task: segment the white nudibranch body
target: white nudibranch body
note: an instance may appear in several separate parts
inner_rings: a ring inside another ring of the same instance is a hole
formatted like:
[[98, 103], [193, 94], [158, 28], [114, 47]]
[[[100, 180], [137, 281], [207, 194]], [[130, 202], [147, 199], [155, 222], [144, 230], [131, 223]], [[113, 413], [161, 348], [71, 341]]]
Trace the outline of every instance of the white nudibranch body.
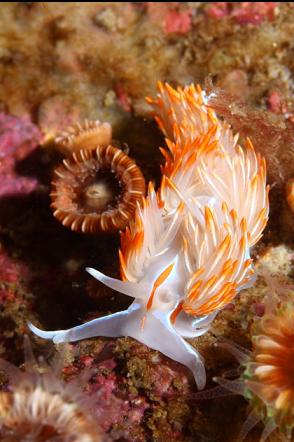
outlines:
[[175, 90], [168, 85], [159, 83], [157, 99], [147, 99], [153, 107], [156, 121], [166, 137], [168, 150], [161, 149], [166, 161], [162, 169], [162, 181], [158, 192], [150, 183], [147, 196], [137, 208], [134, 220], [122, 235], [120, 257], [122, 281], [110, 278], [94, 269], [87, 269], [90, 274], [111, 288], [135, 298], [128, 310], [97, 319], [65, 331], [44, 332], [30, 324], [31, 329], [38, 335], [46, 339], [53, 339], [54, 343], [74, 341], [95, 336], [130, 336], [189, 367], [193, 372], [198, 388], [203, 388], [206, 380], [203, 360], [195, 349], [182, 338], [199, 336], [205, 333], [219, 310], [233, 300], [238, 291], [252, 284], [254, 271], [250, 257], [250, 247], [260, 239], [268, 218], [268, 188], [266, 184], [265, 161], [255, 151], [249, 139], [244, 148], [240, 147], [229, 126], [218, 119], [214, 112], [205, 104], [204, 94], [200, 88], [193, 85]]

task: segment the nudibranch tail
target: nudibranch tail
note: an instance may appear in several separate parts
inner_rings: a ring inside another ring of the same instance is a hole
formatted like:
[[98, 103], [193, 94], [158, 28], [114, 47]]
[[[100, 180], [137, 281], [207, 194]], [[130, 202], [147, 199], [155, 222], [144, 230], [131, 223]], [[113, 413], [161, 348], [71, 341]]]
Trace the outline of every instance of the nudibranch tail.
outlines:
[[226, 123], [218, 119], [216, 114], [206, 105], [206, 96], [199, 86], [193, 85], [175, 89], [168, 85], [159, 82], [157, 99], [147, 99], [153, 108], [158, 125], [166, 137], [167, 150], [162, 150], [166, 162], [162, 169], [162, 180], [157, 192], [150, 183], [147, 194], [136, 206], [135, 214], [129, 225], [121, 235], [121, 248], [119, 252], [121, 280], [111, 278], [93, 269], [88, 269], [90, 274], [111, 288], [134, 298], [134, 302], [126, 311], [100, 318], [66, 331], [46, 333], [33, 329], [40, 336], [59, 342], [77, 340], [98, 335], [111, 336], [130, 336], [189, 367], [193, 373], [198, 387], [203, 388], [205, 381], [204, 363], [198, 352], [184, 341], [183, 337], [196, 337], [206, 333], [218, 311], [234, 299], [238, 292], [254, 282], [254, 271], [249, 249], [260, 239], [268, 217], [268, 189], [266, 185], [266, 165], [249, 140], [242, 148], [238, 143], [238, 138]]

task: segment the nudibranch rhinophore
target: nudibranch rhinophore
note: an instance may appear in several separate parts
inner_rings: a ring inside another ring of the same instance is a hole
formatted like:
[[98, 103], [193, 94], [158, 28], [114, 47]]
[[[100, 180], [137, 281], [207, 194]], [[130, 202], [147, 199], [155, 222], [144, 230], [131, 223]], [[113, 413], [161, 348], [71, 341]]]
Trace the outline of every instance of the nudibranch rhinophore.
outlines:
[[168, 150], [161, 149], [166, 161], [162, 171], [162, 180], [158, 192], [150, 184], [147, 196], [137, 208], [134, 219], [121, 237], [120, 263], [122, 280], [113, 279], [94, 269], [87, 269], [90, 274], [113, 289], [133, 297], [134, 301], [127, 310], [94, 320], [68, 330], [48, 332], [40, 330], [30, 324], [31, 330], [41, 337], [52, 340], [56, 343], [74, 341], [95, 336], [130, 336], [190, 368], [199, 389], [205, 386], [206, 379], [204, 362], [197, 350], [185, 341], [184, 337], [197, 337], [205, 333], [219, 310], [232, 300], [240, 290], [253, 284], [254, 272], [249, 250], [260, 238], [268, 218], [268, 192], [265, 161], [254, 149], [250, 141], [242, 148], [228, 125], [217, 118], [216, 114], [206, 105], [206, 96], [200, 87], [192, 85], [175, 90], [167, 84], [158, 83], [158, 98], [147, 100], [153, 107], [157, 123], [165, 135]]

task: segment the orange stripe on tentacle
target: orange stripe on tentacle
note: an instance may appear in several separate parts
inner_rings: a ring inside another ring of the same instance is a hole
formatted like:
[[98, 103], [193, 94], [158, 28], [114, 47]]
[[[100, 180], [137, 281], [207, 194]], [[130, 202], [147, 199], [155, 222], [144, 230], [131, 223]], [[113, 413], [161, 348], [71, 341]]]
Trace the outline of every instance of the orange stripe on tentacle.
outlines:
[[192, 302], [199, 296], [201, 284], [203, 283], [203, 280], [198, 280], [192, 287], [189, 292], [187, 296], [188, 300]]
[[156, 104], [156, 100], [155, 100], [152, 98], [148, 96], [146, 96], [145, 99], [147, 103], [152, 105], [155, 104]]
[[208, 107], [207, 112], [208, 116], [211, 122], [214, 123], [214, 124], [219, 126], [219, 123], [215, 114], [213, 110], [209, 108]]
[[266, 161], [264, 157], [261, 157], [260, 162], [260, 169], [259, 174], [261, 178], [262, 181], [265, 181], [266, 179]]
[[213, 312], [213, 311], [221, 309], [225, 305], [231, 301], [235, 297], [236, 293], [236, 284], [232, 282], [229, 282], [224, 284], [220, 291], [208, 300], [207, 302], [196, 308], [191, 305], [190, 302], [184, 302], [183, 309], [185, 312], [194, 316], [202, 316]]
[[184, 165], [183, 170], [185, 172], [187, 172], [188, 171], [190, 167], [194, 165], [197, 159], [197, 152], [193, 152], [188, 159]]
[[204, 267], [201, 267], [195, 271], [192, 276], [192, 279], [197, 279], [204, 271]]
[[162, 94], [164, 93], [164, 87], [163, 83], [159, 80], [157, 82], [157, 89], [161, 95]]
[[165, 84], [166, 90], [169, 96], [174, 103], [178, 103], [180, 100], [180, 94], [167, 83]]
[[172, 263], [161, 273], [154, 283], [153, 286], [150, 296], [147, 303], [147, 311], [148, 309], [149, 311], [152, 306], [153, 301], [156, 289], [167, 279], [171, 272], [174, 266], [174, 263]]
[[175, 184], [166, 176], [166, 182], [169, 186], [170, 188], [174, 190], [178, 197], [183, 201], [184, 201], [184, 197], [183, 196]]
[[121, 251], [122, 250], [119, 250], [119, 254], [120, 268], [120, 272], [122, 281], [128, 281], [128, 279], [126, 273], [126, 265], [125, 261], [124, 256]]
[[160, 186], [160, 190], [159, 190], [156, 195], [157, 199], [158, 208], [161, 209], [163, 209], [165, 205], [165, 203], [163, 199], [161, 198], [161, 194], [162, 190]]
[[173, 141], [167, 138], [165, 138], [166, 146], [167, 144], [168, 149], [170, 152], [172, 156], [172, 158], [174, 158], [179, 148], [179, 145]]
[[149, 181], [148, 186], [148, 193], [150, 194], [154, 192], [154, 185], [152, 181]]
[[170, 317], [170, 320], [172, 324], [174, 324], [179, 314], [183, 309], [183, 302], [180, 302], [172, 313]]
[[202, 309], [197, 310], [197, 315], [199, 316], [203, 316], [213, 312], [213, 311], [222, 309], [223, 307], [233, 300], [236, 294], [236, 290], [235, 289], [231, 289], [225, 297], [221, 300], [217, 300], [209, 305]]
[[214, 275], [212, 276], [207, 280], [202, 288], [202, 292], [201, 294], [205, 293], [206, 290], [206, 292], [210, 289], [211, 289], [216, 282], [218, 277], [216, 276], [218, 275]]
[[[126, 274], [125, 270], [127, 266], [126, 265], [130, 256], [134, 252], [138, 252], [142, 246], [144, 237], [144, 232], [142, 220], [140, 215], [138, 211], [135, 214], [135, 218], [133, 224], [132, 222], [131, 228], [127, 227], [125, 231], [121, 233], [121, 240], [120, 261], [123, 269], [122, 274]], [[144, 199], [144, 205], [146, 202], [144, 197]]]
[[247, 137], [245, 143], [245, 147], [249, 150], [255, 154], [255, 150], [250, 138]]
[[175, 121], [172, 126], [174, 137], [175, 140], [178, 140], [180, 138], [181, 134], [181, 132], [179, 126]]
[[219, 141], [217, 140], [215, 140], [210, 143], [202, 146], [201, 145], [197, 153], [199, 158], [200, 155], [207, 154], [212, 151], [216, 151], [218, 149]]
[[215, 219], [211, 210], [209, 206], [205, 206], [204, 209], [204, 215], [206, 227], [207, 229], [211, 230], [211, 229], [215, 223]]
[[226, 252], [229, 247], [231, 243], [231, 235], [229, 234], [228, 233], [222, 242], [219, 246], [217, 252], [218, 256], [220, 253], [221, 255]]
[[168, 164], [172, 162], [173, 159], [172, 158], [169, 152], [165, 149], [160, 147], [159, 149], [165, 160]]
[[120, 233], [121, 249], [121, 250], [123, 254], [127, 251], [126, 250], [127, 245], [131, 239], [131, 235], [129, 227], [126, 227], [125, 231], [121, 231]]
[[156, 115], [155, 114], [154, 118], [160, 130], [166, 135], [167, 135], [164, 124], [161, 118]]
[[204, 149], [209, 146], [209, 143], [216, 134], [218, 126], [217, 125], [213, 125], [203, 136], [200, 147]]

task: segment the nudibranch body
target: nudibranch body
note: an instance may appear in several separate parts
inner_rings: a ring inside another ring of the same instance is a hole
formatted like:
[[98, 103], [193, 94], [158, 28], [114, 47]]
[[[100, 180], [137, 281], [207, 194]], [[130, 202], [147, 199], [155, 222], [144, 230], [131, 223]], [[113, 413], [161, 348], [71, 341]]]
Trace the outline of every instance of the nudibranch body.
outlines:
[[249, 252], [251, 246], [258, 241], [266, 224], [268, 213], [268, 192], [264, 159], [257, 154], [249, 140], [243, 149], [237, 143], [237, 137], [233, 135], [229, 126], [219, 120], [212, 110], [205, 104], [205, 95], [199, 87], [190, 86], [174, 90], [170, 86], [159, 83], [157, 100], [148, 99], [154, 110], [158, 124], [166, 136], [168, 151], [161, 149], [166, 161], [162, 171], [162, 182], [157, 193], [150, 184], [147, 196], [137, 208], [135, 217], [121, 237], [120, 263], [122, 281], [110, 278], [93, 269], [88, 269], [89, 273], [108, 286], [135, 299], [128, 310], [94, 320], [66, 331], [44, 332], [30, 325], [31, 329], [40, 336], [57, 342], [73, 341], [98, 335], [107, 336], [130, 336], [191, 368], [199, 389], [203, 388], [206, 380], [203, 360], [195, 349], [182, 338], [200, 336], [206, 332], [218, 311], [235, 297], [239, 290], [251, 284], [253, 280], [253, 270]]

